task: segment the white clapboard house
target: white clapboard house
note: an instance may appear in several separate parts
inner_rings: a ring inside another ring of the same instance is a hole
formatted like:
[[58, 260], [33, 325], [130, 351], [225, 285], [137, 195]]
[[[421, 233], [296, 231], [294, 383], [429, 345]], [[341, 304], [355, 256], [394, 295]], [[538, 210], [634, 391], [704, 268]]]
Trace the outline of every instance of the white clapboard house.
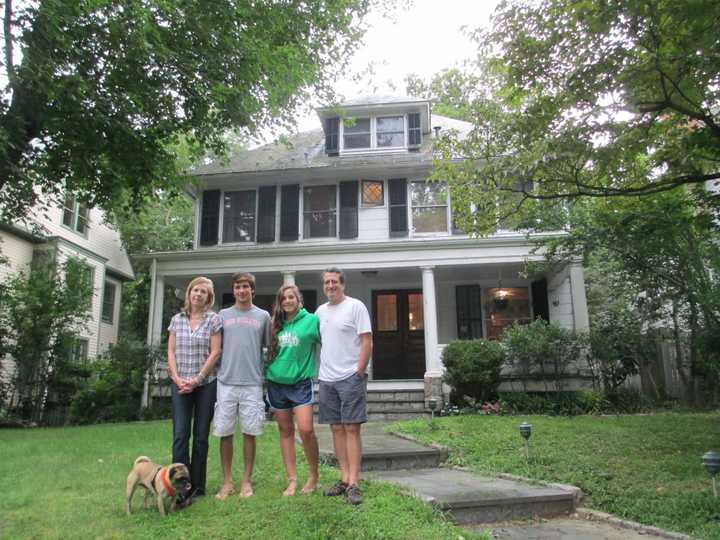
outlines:
[[451, 197], [445, 184], [425, 182], [431, 168], [433, 139], [448, 129], [467, 134], [470, 124], [432, 114], [430, 101], [402, 97], [373, 97], [317, 110], [323, 129], [302, 133], [284, 142], [265, 145], [197, 168], [195, 247], [192, 251], [153, 253], [153, 292], [149, 331], [151, 342], [160, 341], [165, 323], [162, 319], [163, 287], [170, 284], [181, 291], [194, 276], [205, 275], [214, 280], [219, 308], [232, 304], [231, 275], [240, 270], [253, 272], [257, 279], [256, 304], [269, 310], [278, 287], [284, 283], [297, 283], [310, 310], [324, 302], [320, 273], [325, 268], [336, 265], [347, 273], [346, 293], [362, 300], [371, 312], [374, 344], [369, 387], [372, 401], [387, 401], [384, 418], [426, 407], [429, 397], [441, 397], [442, 350], [452, 339], [497, 338], [506, 326], [542, 317], [570, 328], [586, 329], [588, 319], [582, 266], [576, 264], [531, 281], [520, 276], [527, 260], [537, 259], [524, 232], [502, 231], [488, 238], [472, 238], [453, 229]]

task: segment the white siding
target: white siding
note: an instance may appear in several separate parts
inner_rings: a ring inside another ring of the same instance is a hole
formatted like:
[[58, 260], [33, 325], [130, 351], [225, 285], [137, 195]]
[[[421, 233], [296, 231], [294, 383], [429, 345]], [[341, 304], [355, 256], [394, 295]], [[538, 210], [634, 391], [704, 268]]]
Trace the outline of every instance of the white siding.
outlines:
[[385, 240], [389, 239], [389, 215], [388, 208], [386, 207], [364, 208], [359, 208], [359, 234], [358, 239], [362, 241]]
[[48, 236], [57, 236], [75, 244], [107, 260], [107, 265], [119, 273], [129, 278], [133, 278], [132, 269], [128, 257], [121, 245], [119, 233], [104, 221], [104, 212], [96, 208], [90, 209], [87, 234], [83, 235], [62, 224], [62, 209], [58, 206], [52, 205], [44, 211], [34, 211], [32, 216], [35, 222], [44, 228], [44, 234]]
[[550, 321], [558, 323], [560, 326], [571, 329], [575, 328], [572, 300], [570, 275], [566, 268], [560, 272], [548, 278], [548, 304]]
[[95, 357], [98, 353], [98, 347], [100, 327], [101, 299], [104, 274], [105, 276], [104, 267], [102, 263], [79, 252], [71, 250], [65, 246], [61, 246], [58, 250], [57, 259], [58, 266], [62, 266], [70, 257], [76, 258], [89, 266], [93, 269], [93, 296], [90, 311], [91, 316], [87, 323], [86, 327], [80, 332], [80, 337], [88, 340], [88, 355], [90, 358]]
[[4, 280], [8, 276], [17, 272], [17, 271], [26, 269], [33, 257], [33, 244], [14, 235], [8, 232], [0, 231], [0, 254], [8, 260], [9, 265], [0, 265], [0, 280]]

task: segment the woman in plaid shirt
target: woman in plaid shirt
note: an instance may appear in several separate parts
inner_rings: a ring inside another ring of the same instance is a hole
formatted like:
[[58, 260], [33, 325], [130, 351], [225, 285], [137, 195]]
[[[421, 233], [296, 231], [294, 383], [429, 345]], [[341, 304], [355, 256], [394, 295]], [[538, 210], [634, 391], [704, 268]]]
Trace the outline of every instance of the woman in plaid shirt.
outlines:
[[[173, 423], [173, 462], [183, 463], [189, 468], [193, 490], [184, 503], [189, 504], [193, 498], [205, 495], [209, 431], [213, 416], [216, 397], [215, 365], [221, 353], [221, 336], [222, 322], [219, 316], [209, 309], [214, 305], [214, 287], [212, 281], [204, 277], [197, 277], [191, 281], [186, 290], [185, 303], [182, 311], [173, 317], [169, 326], [168, 355], [168, 371], [171, 379]], [[191, 432], [193, 437], [192, 456], [188, 453]]]

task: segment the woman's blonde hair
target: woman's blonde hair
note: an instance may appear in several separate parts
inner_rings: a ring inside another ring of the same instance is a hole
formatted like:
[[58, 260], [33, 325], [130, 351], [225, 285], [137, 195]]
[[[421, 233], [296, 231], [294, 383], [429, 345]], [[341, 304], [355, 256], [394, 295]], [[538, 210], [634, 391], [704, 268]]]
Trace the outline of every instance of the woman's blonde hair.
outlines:
[[186, 288], [185, 299], [183, 310], [186, 314], [190, 315], [190, 295], [193, 288], [198, 285], [205, 285], [208, 289], [208, 300], [203, 310], [205, 310], [214, 305], [215, 298], [213, 282], [208, 278], [200, 276], [193, 279]]

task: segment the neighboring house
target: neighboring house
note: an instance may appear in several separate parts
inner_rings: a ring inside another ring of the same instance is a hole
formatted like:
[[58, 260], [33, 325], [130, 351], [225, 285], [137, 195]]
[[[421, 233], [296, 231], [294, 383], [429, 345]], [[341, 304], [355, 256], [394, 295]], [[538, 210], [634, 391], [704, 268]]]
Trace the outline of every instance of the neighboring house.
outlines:
[[[9, 265], [0, 265], [0, 280], [5, 280], [11, 274], [28, 268], [37, 257], [48, 258], [59, 265], [72, 256], [88, 266], [93, 292], [91, 307], [91, 317], [76, 346], [75, 355], [78, 360], [90, 359], [103, 352], [118, 340], [118, 334], [122, 283], [134, 279], [133, 269], [127, 254], [121, 244], [119, 233], [105, 222], [103, 212], [95, 208], [88, 208], [77, 202], [73, 195], [67, 195], [61, 204], [47, 204], [45, 208], [32, 210], [25, 224], [0, 224], [0, 253], [9, 261]], [[13, 366], [5, 359], [3, 365], [3, 377], [9, 377]]]
[[195, 240], [193, 251], [152, 253], [153, 293], [150, 310], [150, 342], [161, 341], [163, 291], [165, 284], [182, 291], [191, 278], [201, 274], [215, 280], [217, 309], [233, 303], [230, 276], [239, 269], [255, 273], [258, 285], [255, 303], [268, 310], [281, 283], [297, 283], [310, 310], [325, 301], [320, 281], [320, 270], [334, 265], [347, 272], [347, 293], [365, 302], [372, 317], [374, 346], [369, 388], [378, 392], [415, 393], [426, 398], [439, 396], [443, 369], [440, 356], [446, 343], [459, 338], [497, 338], [506, 326], [540, 317], [580, 331], [589, 326], [582, 268], [576, 264], [533, 281], [521, 277], [526, 260], [540, 260], [523, 232], [503, 231], [487, 238], [471, 238], [453, 228], [451, 197], [445, 184], [424, 182], [432, 167], [432, 140], [449, 128], [467, 134], [470, 124], [431, 114], [431, 102], [409, 98], [369, 98], [317, 110], [324, 128], [298, 135], [283, 143], [270, 144], [231, 156], [228, 161], [202, 165], [193, 172], [198, 180]]

